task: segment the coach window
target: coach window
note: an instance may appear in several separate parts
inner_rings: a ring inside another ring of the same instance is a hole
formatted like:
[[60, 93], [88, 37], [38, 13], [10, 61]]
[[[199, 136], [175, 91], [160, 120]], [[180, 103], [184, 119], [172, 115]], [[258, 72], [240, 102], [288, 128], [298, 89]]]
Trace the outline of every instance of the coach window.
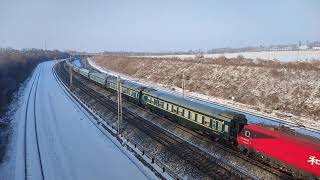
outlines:
[[150, 100], [150, 101], [153, 105], [154, 101], [154, 98], [151, 97]]
[[197, 115], [197, 122], [201, 123], [202, 124], [203, 124], [202, 119], [202, 115], [198, 114]]
[[222, 131], [222, 123], [218, 122], [217, 121], [218, 125], [218, 131]]
[[189, 118], [189, 111], [186, 109], [184, 109], [184, 117]]
[[164, 108], [164, 102], [160, 101], [159, 102], [159, 106], [162, 108]]
[[172, 108], [172, 112], [177, 113], [177, 106], [174, 106], [173, 104]]
[[183, 116], [183, 109], [184, 108], [180, 107], [178, 109], [178, 114], [182, 116]]
[[190, 111], [190, 119], [195, 120], [196, 118], [195, 113], [194, 113]]
[[209, 127], [210, 127], [210, 119], [208, 117], [204, 116], [203, 119], [204, 117], [204, 124]]
[[211, 120], [212, 123], [211, 124], [213, 129], [217, 129], [216, 125], [216, 121], [212, 119]]

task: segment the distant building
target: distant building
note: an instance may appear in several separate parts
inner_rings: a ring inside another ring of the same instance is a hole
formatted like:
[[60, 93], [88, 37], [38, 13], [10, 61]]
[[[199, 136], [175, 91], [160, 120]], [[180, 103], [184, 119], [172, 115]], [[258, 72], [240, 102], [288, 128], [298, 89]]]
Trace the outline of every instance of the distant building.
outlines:
[[320, 46], [316, 46], [311, 48], [314, 50], [320, 50]]
[[274, 51], [288, 51], [293, 50], [293, 47], [287, 46], [283, 46], [279, 47], [271, 47], [267, 50]]
[[298, 49], [303, 50], [307, 50], [309, 47], [306, 45], [302, 45], [298, 47], [300, 48]]

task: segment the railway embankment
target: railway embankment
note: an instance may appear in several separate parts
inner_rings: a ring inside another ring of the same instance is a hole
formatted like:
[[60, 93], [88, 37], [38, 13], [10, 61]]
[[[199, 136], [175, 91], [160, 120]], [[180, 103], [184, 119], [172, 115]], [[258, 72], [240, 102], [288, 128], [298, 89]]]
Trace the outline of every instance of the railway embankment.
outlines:
[[318, 80], [320, 77], [320, 61], [298, 62], [281, 62], [272, 60], [258, 60], [246, 59], [242, 57], [232, 58], [228, 59], [224, 57], [214, 58], [191, 59], [136, 57], [110, 56], [95, 56], [92, 61], [97, 65], [108, 70], [117, 72], [142, 80], [154, 83], [161, 86], [179, 91], [181, 92], [182, 81], [185, 80], [185, 93], [193, 95], [216, 102], [241, 109], [246, 109], [252, 112], [272, 117], [286, 120], [313, 127], [320, 127], [320, 83]]

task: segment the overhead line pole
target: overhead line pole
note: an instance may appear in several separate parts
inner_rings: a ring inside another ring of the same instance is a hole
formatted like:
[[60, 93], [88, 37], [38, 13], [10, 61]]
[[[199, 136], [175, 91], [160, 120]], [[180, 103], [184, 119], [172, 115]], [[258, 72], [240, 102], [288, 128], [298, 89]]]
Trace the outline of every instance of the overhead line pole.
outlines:
[[118, 76], [117, 81], [117, 86], [118, 102], [118, 124], [117, 122], [118, 126], [118, 134], [122, 134], [120, 132], [121, 128], [122, 118], [122, 101], [121, 92], [122, 94], [121, 87], [121, 81], [120, 76]]
[[[71, 89], [72, 85], [72, 69], [70, 65], [69, 67], [70, 81], [70, 85], [69, 85]], [[71, 55], [70, 57], [70, 64], [71, 62]]]
[[183, 71], [182, 78], [182, 93], [184, 97], [185, 94], [185, 78], [184, 73]]

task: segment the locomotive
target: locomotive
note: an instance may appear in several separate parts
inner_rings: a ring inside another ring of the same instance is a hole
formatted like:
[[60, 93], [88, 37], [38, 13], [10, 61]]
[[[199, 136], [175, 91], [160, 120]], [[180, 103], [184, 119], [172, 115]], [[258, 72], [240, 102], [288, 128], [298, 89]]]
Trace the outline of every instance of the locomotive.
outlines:
[[[215, 138], [227, 145], [235, 147], [241, 152], [250, 155], [276, 167], [285, 172], [289, 172], [293, 176], [302, 178], [309, 177], [314, 177], [316, 178], [320, 176], [320, 143], [318, 139], [300, 135], [293, 135], [282, 129], [277, 127], [269, 127], [265, 125], [253, 124], [248, 124], [245, 115], [229, 111], [218, 110], [214, 104], [184, 96], [177, 93], [152, 88], [130, 80], [121, 80], [121, 91], [126, 99], [167, 118], [175, 122], [207, 135]], [[103, 73], [91, 72], [87, 69], [78, 67], [67, 61], [66, 65], [71, 67], [74, 71], [91, 80], [110, 91], [117, 91], [117, 77]]]

